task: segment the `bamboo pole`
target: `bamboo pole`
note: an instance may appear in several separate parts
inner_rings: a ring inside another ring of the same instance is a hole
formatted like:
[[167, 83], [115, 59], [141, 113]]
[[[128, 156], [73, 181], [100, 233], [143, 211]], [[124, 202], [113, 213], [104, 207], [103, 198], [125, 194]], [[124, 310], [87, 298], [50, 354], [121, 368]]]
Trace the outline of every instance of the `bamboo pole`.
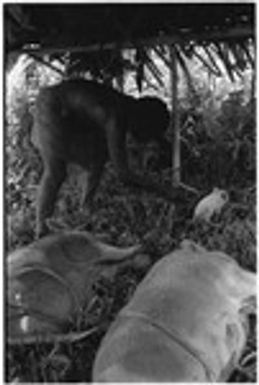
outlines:
[[171, 70], [171, 99], [172, 103], [171, 116], [171, 122], [170, 126], [172, 137], [172, 185], [175, 186], [179, 185], [181, 181], [181, 175], [180, 152], [180, 132], [179, 111], [177, 103], [178, 101], [178, 84], [177, 61], [177, 57], [175, 45], [171, 45], [170, 48]]
[[29, 56], [33, 57], [32, 58], [40, 63], [41, 63], [48, 67], [59, 74], [64, 77], [65, 76], [65, 72], [60, 69], [52, 64], [53, 63], [48, 62], [41, 57], [39, 57], [39, 56], [32, 53], [29, 53]]

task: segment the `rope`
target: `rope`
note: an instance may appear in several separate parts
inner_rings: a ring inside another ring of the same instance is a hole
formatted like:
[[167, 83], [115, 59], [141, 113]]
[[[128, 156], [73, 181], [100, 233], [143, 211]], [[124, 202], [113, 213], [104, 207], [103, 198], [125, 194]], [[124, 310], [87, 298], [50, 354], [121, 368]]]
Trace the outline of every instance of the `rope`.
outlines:
[[194, 348], [187, 342], [184, 339], [175, 329], [170, 331], [159, 323], [152, 320], [144, 314], [132, 311], [127, 310], [122, 313], [119, 317], [124, 318], [122, 317], [131, 318], [136, 318], [146, 322], [153, 326], [155, 328], [159, 330], [164, 334], [165, 334], [171, 339], [179, 345], [193, 357], [202, 366], [209, 381], [214, 382], [215, 379], [213, 375], [211, 370], [206, 363], [201, 354], [198, 350]]

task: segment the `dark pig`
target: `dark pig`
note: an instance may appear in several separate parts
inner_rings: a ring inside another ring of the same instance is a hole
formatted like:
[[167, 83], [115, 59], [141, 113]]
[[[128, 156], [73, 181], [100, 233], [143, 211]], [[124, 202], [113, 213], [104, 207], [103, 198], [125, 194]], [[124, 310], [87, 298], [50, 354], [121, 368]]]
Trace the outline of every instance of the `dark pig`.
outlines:
[[52, 214], [59, 189], [66, 177], [67, 163], [77, 163], [87, 171], [88, 179], [88, 184], [83, 201], [85, 205], [90, 202], [94, 195], [97, 187], [106, 161], [110, 158], [121, 181], [129, 185], [145, 189], [164, 197], [169, 200], [173, 200], [173, 192], [143, 176], [136, 175], [129, 169], [126, 148], [126, 138], [129, 131], [138, 142], [143, 143], [153, 140], [158, 141], [163, 140], [169, 121], [169, 113], [165, 104], [159, 99], [155, 97], [145, 97], [138, 99], [123, 94], [105, 85], [81, 79], [64, 81], [59, 84], [42, 89], [39, 94], [36, 102], [32, 135], [32, 142], [39, 151], [43, 162], [44, 170], [39, 188], [37, 207], [37, 232], [39, 236], [46, 231], [45, 222]]

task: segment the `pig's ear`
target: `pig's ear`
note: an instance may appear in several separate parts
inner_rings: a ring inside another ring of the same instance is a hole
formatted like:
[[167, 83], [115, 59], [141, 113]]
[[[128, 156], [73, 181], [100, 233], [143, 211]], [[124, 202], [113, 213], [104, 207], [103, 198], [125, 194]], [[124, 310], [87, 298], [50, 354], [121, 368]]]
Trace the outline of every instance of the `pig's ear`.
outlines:
[[255, 314], [256, 312], [256, 304], [257, 286], [256, 281], [257, 283], [257, 278], [255, 273], [245, 270], [244, 270], [239, 265], [236, 271], [237, 276], [236, 277], [236, 281], [238, 284], [236, 290], [237, 295], [240, 299], [241, 303], [240, 308], [241, 306], [242, 311], [248, 314]]
[[256, 273], [247, 270], [241, 267], [237, 261], [233, 258], [224, 253], [220, 252], [211, 252], [211, 257], [212, 255], [214, 261], [217, 261], [218, 265], [222, 268], [222, 272], [225, 277], [226, 286], [229, 291], [229, 295], [237, 306], [240, 312], [246, 314], [255, 314], [256, 312], [257, 279]]
[[240, 312], [246, 315], [247, 315], [251, 314], [256, 315], [257, 306], [256, 295], [252, 295], [248, 297], [247, 297], [243, 300], [241, 304], [241, 308]]
[[182, 241], [180, 245], [180, 248], [189, 252], [203, 253], [208, 251], [207, 250], [193, 241], [188, 239], [186, 239]]
[[103, 263], [108, 262], [112, 262], [116, 263], [116, 261], [118, 262], [128, 258], [134, 257], [134, 256], [142, 251], [142, 247], [141, 245], [137, 245], [124, 248], [121, 248], [109, 245], [99, 241], [97, 241], [96, 244], [100, 254], [100, 257], [99, 262]]

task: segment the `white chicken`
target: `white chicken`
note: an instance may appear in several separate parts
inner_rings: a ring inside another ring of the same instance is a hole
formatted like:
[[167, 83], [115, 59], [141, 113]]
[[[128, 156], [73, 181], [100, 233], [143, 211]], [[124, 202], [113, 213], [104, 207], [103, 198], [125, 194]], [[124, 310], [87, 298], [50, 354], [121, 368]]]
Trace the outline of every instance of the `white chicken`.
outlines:
[[199, 201], [194, 210], [193, 220], [195, 221], [199, 220], [209, 222], [214, 214], [220, 214], [220, 213], [222, 209], [229, 200], [229, 196], [227, 192], [227, 191], [215, 187], [212, 192]]

